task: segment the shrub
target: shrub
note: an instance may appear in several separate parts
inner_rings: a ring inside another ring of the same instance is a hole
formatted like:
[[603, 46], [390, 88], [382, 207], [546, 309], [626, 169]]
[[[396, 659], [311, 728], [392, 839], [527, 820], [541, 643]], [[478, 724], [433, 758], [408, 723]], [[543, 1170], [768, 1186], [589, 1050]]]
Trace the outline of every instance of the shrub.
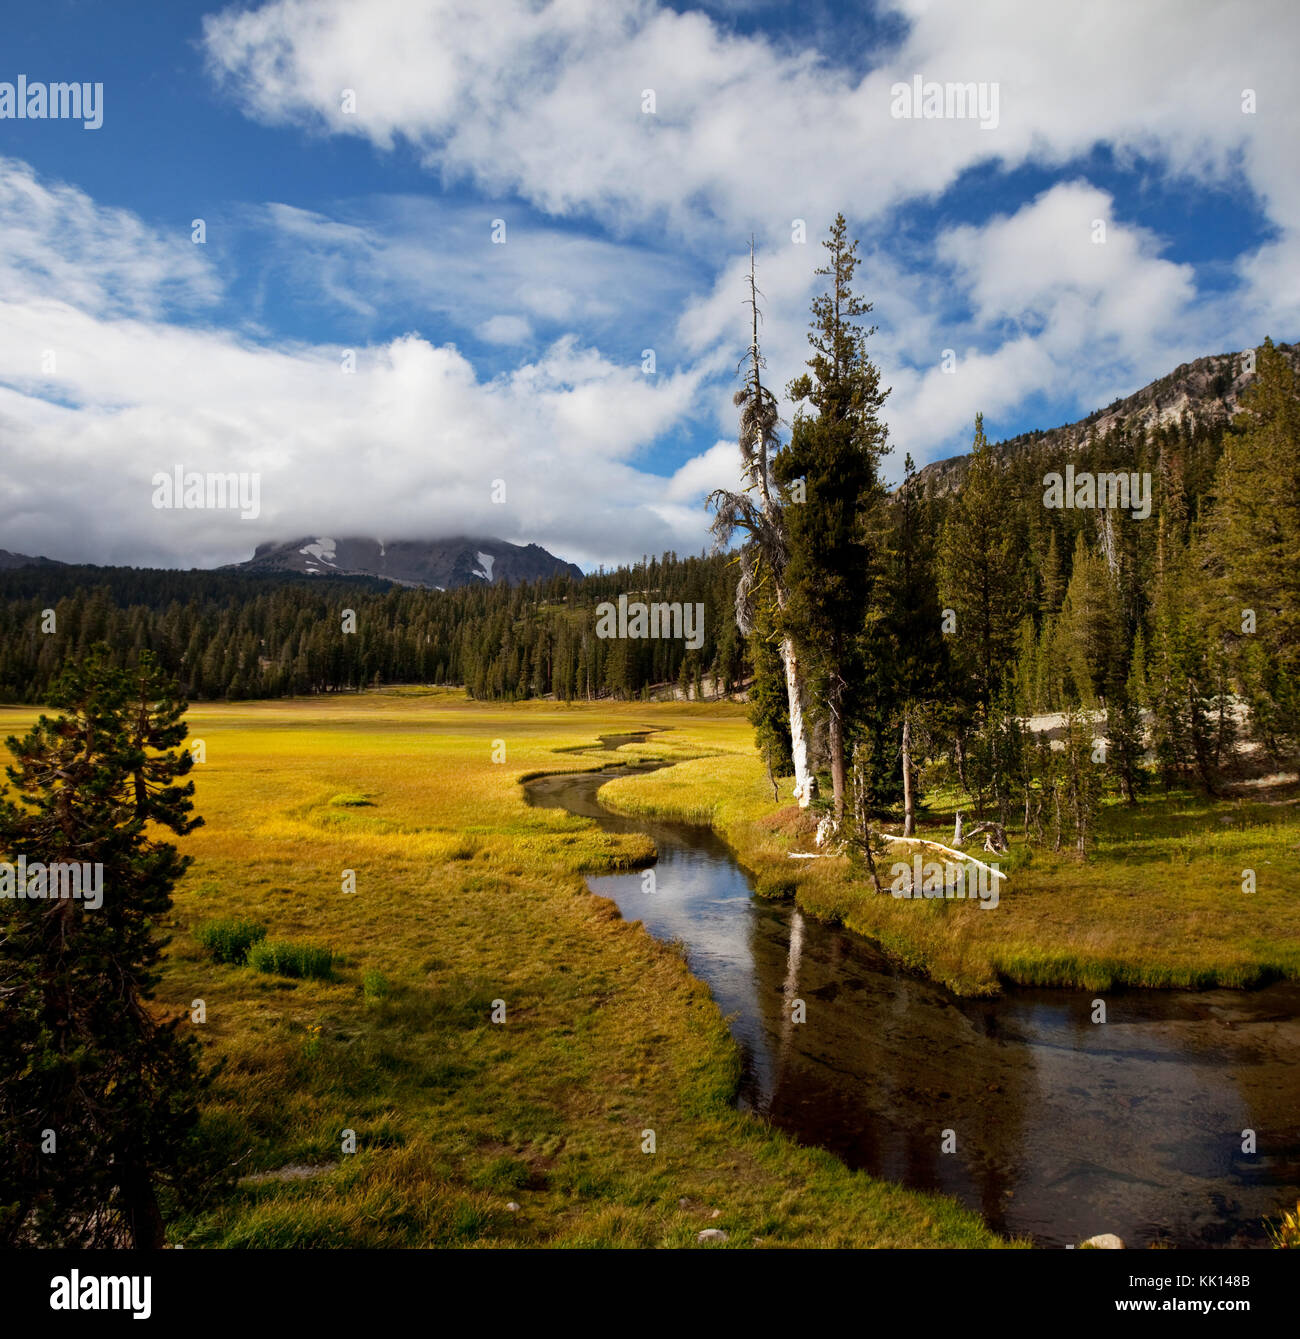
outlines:
[[196, 928], [195, 937], [217, 963], [244, 964], [251, 948], [265, 937], [267, 931], [265, 926], [250, 920], [239, 918], [228, 918], [208, 922]]
[[356, 793], [341, 793], [332, 797], [328, 803], [333, 806], [350, 807], [370, 807], [373, 802], [364, 795]]
[[391, 994], [391, 986], [386, 977], [377, 970], [371, 969], [364, 972], [362, 980], [363, 994], [366, 999], [385, 999]]
[[248, 953], [248, 965], [259, 971], [297, 978], [330, 979], [335, 956], [332, 949], [293, 944], [283, 941], [260, 940], [251, 947]]

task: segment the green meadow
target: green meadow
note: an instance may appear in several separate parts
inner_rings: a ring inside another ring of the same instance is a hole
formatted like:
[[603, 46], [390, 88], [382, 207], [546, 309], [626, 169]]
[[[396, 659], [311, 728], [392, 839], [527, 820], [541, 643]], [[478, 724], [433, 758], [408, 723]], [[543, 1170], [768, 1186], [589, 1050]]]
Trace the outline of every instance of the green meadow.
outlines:
[[[207, 823], [182, 843], [195, 863], [177, 890], [158, 1008], [188, 1014], [201, 999], [208, 1055], [225, 1063], [206, 1101], [205, 1130], [241, 1180], [212, 1187], [202, 1205], [171, 1221], [171, 1242], [195, 1247], [538, 1246], [693, 1246], [703, 1228], [726, 1231], [729, 1246], [998, 1246], [978, 1217], [951, 1200], [877, 1182], [731, 1108], [739, 1059], [719, 1010], [677, 954], [586, 891], [581, 873], [622, 867], [651, 855], [648, 841], [604, 835], [567, 813], [525, 807], [517, 778], [529, 772], [584, 769], [615, 758], [561, 753], [649, 719], [681, 739], [660, 751], [739, 750], [748, 728], [738, 714], [698, 708], [483, 706], [454, 695], [396, 692], [292, 702], [194, 706], [188, 717], [207, 759], [195, 769], [197, 809]], [[5, 735], [21, 729], [33, 711], [0, 710]], [[264, 943], [292, 952], [254, 961]], [[505, 1022], [491, 1022], [496, 1000], [505, 1002]], [[646, 1130], [655, 1131], [655, 1153], [642, 1152]], [[344, 1130], [354, 1131], [355, 1152], [343, 1153]]]
[[[790, 851], [814, 852], [809, 815], [786, 803], [776, 803], [743, 723], [681, 723], [671, 731], [672, 747], [711, 754], [647, 776], [615, 780], [600, 790], [602, 803], [613, 810], [706, 822], [722, 832], [765, 896], [793, 896], [807, 912], [845, 925], [877, 942], [899, 960], [967, 996], [996, 994], [1005, 983], [1102, 989], [1124, 986], [1163, 988], [1249, 987], [1300, 976], [1300, 786], [1293, 783], [1251, 789], [1231, 798], [1208, 800], [1188, 791], [1154, 792], [1133, 807], [1111, 800], [1102, 807], [1096, 848], [1082, 864], [1072, 850], [1030, 844], [1012, 827], [1010, 854], [986, 855], [976, 838], [968, 850], [1006, 872], [996, 909], [981, 909], [978, 902], [882, 897], [845, 856], [794, 861]], [[950, 844], [957, 795], [941, 793], [917, 826], [917, 836]], [[916, 848], [896, 844], [877, 865], [886, 889], [892, 861], [909, 861]]]
[[[986, 994], [1006, 981], [1077, 985], [1246, 985], [1300, 971], [1295, 914], [1300, 827], [1294, 791], [1211, 805], [1182, 794], [1106, 811], [1098, 855], [1087, 865], [1014, 841], [999, 907], [879, 897], [842, 859], [790, 860], [789, 851], [810, 849], [806, 815], [772, 799], [742, 707], [713, 704], [482, 705], [453, 692], [392, 691], [334, 698], [193, 706], [188, 721], [206, 759], [193, 771], [204, 825], [181, 844], [195, 863], [177, 890], [159, 1009], [188, 1014], [202, 1001], [208, 1055], [224, 1064], [206, 1103], [205, 1130], [237, 1177], [171, 1223], [174, 1243], [201, 1246], [693, 1246], [701, 1229], [722, 1228], [730, 1246], [987, 1246], [1003, 1244], [957, 1202], [876, 1181], [732, 1108], [740, 1061], [718, 1008], [679, 955], [587, 891], [582, 876], [636, 865], [654, 854], [648, 838], [613, 836], [559, 810], [526, 807], [519, 780], [538, 773], [588, 769], [634, 756], [673, 762], [657, 773], [611, 781], [600, 794], [612, 808], [708, 821], [722, 832], [766, 896], [793, 896], [813, 914], [839, 920], [958, 990]], [[644, 728], [657, 732], [617, 753], [583, 751], [602, 735]], [[3, 708], [0, 723], [9, 735], [31, 720], [31, 709]], [[936, 808], [926, 835], [949, 836], [950, 819]], [[1257, 870], [1257, 892], [1241, 893], [1244, 867]]]

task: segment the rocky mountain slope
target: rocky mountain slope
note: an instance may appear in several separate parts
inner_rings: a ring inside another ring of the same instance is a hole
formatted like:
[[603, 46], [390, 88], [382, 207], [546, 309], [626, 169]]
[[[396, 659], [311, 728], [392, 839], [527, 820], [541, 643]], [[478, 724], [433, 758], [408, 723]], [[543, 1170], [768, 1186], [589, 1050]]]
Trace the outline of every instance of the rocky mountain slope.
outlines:
[[[1064, 448], [1067, 453], [1077, 452], [1094, 432], [1099, 438], [1116, 429], [1135, 431], [1191, 415], [1201, 422], [1230, 419], [1238, 410], [1241, 394], [1255, 377], [1245, 371], [1242, 352], [1206, 356], [1182, 365], [1129, 396], [1118, 400], [1078, 421], [1051, 429], [1031, 432], [993, 444], [994, 453], [1001, 458], [1031, 447]], [[918, 472], [918, 484], [930, 484], [938, 496], [954, 491], [965, 477], [969, 453], [930, 463]], [[1293, 366], [1300, 368], [1300, 346], [1279, 343], [1276, 347], [1291, 359]]]
[[230, 565], [231, 569], [252, 572], [295, 572], [311, 575], [375, 576], [407, 586], [447, 589], [479, 583], [515, 584], [562, 573], [582, 577], [582, 570], [534, 544], [522, 546], [498, 540], [460, 537], [441, 540], [406, 540], [385, 542], [378, 539], [317, 537], [309, 536], [282, 543], [269, 542], [259, 545], [250, 561]]

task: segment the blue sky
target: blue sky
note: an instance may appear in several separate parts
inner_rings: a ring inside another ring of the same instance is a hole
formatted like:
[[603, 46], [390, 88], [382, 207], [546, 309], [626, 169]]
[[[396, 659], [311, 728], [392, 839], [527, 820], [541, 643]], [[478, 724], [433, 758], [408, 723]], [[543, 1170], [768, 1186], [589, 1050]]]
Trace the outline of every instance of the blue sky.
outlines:
[[[689, 4], [282, 0], [237, 9], [199, 3], [117, 7], [56, 0], [10, 12], [1, 80], [102, 82], [104, 124], [0, 119], [0, 547], [86, 561], [204, 565], [247, 557], [255, 543], [310, 533], [411, 537], [467, 533], [538, 542], [587, 566], [706, 543], [705, 491], [736, 480], [730, 391], [747, 340], [740, 279], [749, 235], [756, 235], [770, 377], [781, 386], [798, 371], [825, 225], [842, 208], [862, 246], [861, 291], [875, 303], [873, 348], [887, 384], [895, 477], [907, 450], [921, 463], [966, 449], [977, 409], [994, 439], [1076, 418], [1195, 356], [1300, 334], [1300, 194], [1292, 162], [1299, 124], [1293, 90], [1300, 22], [1293, 5], [1188, 3], [1097, 3], [1078, 13], [1013, 1], [862, 5]], [[257, 519], [153, 509], [148, 480], [175, 468], [258, 472], [264, 505]], [[917, 77], [997, 88], [998, 123], [891, 115], [892, 85]]]

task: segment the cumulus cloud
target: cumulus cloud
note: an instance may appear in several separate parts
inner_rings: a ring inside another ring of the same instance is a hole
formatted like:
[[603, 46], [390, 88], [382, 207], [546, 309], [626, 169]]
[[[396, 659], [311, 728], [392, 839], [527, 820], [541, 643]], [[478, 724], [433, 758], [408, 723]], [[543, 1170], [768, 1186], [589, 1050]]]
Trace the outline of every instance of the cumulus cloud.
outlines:
[[[1294, 220], [1295, 185], [1285, 181], [1297, 122], [1291, 91], [1293, 58], [1300, 17], [1289, 0], [1264, 0], [1245, 19], [1232, 0], [1156, 0], [1144, 5], [1102, 0], [1070, 15], [1068, 26], [1054, 7], [996, 0], [977, 6], [896, 0], [907, 36], [862, 76], [824, 52], [728, 32], [698, 12], [678, 12], [644, 0], [579, 0], [541, 5], [506, 0], [487, 11], [464, 0], [374, 0], [361, 9], [345, 0], [275, 0], [256, 9], [231, 8], [204, 20], [204, 41], [211, 69], [251, 116], [367, 138], [381, 149], [405, 140], [440, 172], [472, 176], [488, 191], [515, 191], [550, 214], [590, 213], [615, 223], [662, 218], [681, 228], [764, 220], [772, 236], [794, 217], [829, 218], [838, 207], [866, 219], [905, 199], [935, 195], [974, 163], [1066, 162], [1100, 143], [1154, 155], [1172, 171], [1220, 178], [1240, 164], [1261, 199], [1285, 201]], [[891, 87], [917, 77], [999, 84], [1000, 124], [986, 131], [974, 120], [899, 119], [891, 115]], [[1258, 114], [1242, 115], [1244, 88], [1258, 93]], [[1219, 28], [1232, 31], [1230, 45], [1206, 39]], [[355, 111], [344, 111], [343, 89], [355, 92]]]
[[[202, 41], [213, 79], [249, 116], [270, 124], [365, 139], [381, 153], [412, 150], [434, 180], [462, 194], [246, 206], [234, 223], [252, 236], [253, 293], [225, 290], [235, 273], [187, 241], [0, 159], [0, 417], [4, 547], [106, 561], [233, 561], [262, 540], [312, 532], [414, 536], [472, 530], [542, 543], [581, 563], [622, 561], [630, 552], [698, 549], [706, 531], [701, 496], [735, 480], [733, 384], [749, 338], [743, 243], [756, 233], [769, 381], [777, 391], [800, 369], [823, 227], [841, 209], [865, 241], [858, 288], [876, 302], [873, 350], [892, 393], [886, 409], [896, 450], [926, 460], [966, 446], [975, 410], [985, 410], [992, 437], [1037, 393], [1083, 412], [1195, 355], [1294, 334], [1300, 314], [1300, 180], [1290, 166], [1300, 122], [1291, 73], [1300, 14], [1288, 0], [1262, 0], [1246, 22], [1229, 0], [1103, 0], [1069, 16], [1041, 4], [895, 2], [894, 44], [870, 55], [729, 30], [722, 21], [643, 0], [503, 0], [487, 9], [466, 0], [276, 0], [208, 16]], [[1098, 145], [1187, 192], [1230, 188], [1264, 218], [1265, 241], [1232, 261], [1235, 283], [1211, 294], [1079, 166]], [[264, 510], [258, 521], [149, 507], [151, 474], [175, 467], [260, 472]], [[999, 124], [892, 117], [892, 85], [917, 77], [999, 84]], [[273, 341], [256, 291], [313, 308], [314, 341]], [[720, 439], [666, 478], [652, 472], [656, 447], [683, 434]], [[995, 190], [1026, 164], [1046, 171], [1046, 185], [997, 209], [972, 180]], [[907, 213], [933, 207], [943, 224], [918, 246]], [[507, 219], [509, 243], [491, 244], [495, 216]], [[643, 347], [655, 347], [658, 372], [641, 373]], [[495, 478], [507, 481], [507, 505], [489, 502]]]
[[[0, 366], [10, 370], [0, 390], [0, 430], [8, 446], [0, 460], [0, 522], [8, 548], [76, 560], [207, 564], [247, 558], [257, 542], [309, 532], [417, 537], [466, 532], [541, 542], [579, 563], [614, 562], [634, 547], [695, 549], [700, 517], [655, 509], [665, 482], [639, 465], [639, 454], [688, 415], [699, 388], [699, 373], [687, 369], [643, 375], [638, 365], [618, 365], [570, 335], [551, 342], [537, 357], [486, 381], [456, 348], [411, 335], [355, 349], [355, 372], [345, 371], [344, 349], [301, 343], [270, 346], [242, 333], [160, 319], [151, 295], [186, 286], [197, 305], [217, 291], [215, 281], [191, 257], [78, 192], [19, 173], [25, 192], [15, 209], [47, 223], [48, 270], [38, 294], [24, 271], [30, 249], [17, 228], [18, 250], [0, 255]], [[245, 521], [234, 512], [158, 510], [152, 504], [154, 474], [185, 471], [257, 473], [261, 480], [261, 516]], [[61, 226], [67, 214], [92, 238], [113, 227], [131, 244], [140, 292], [127, 295], [116, 249], [79, 245], [80, 231]], [[12, 196], [0, 196], [0, 227], [9, 232]], [[506, 505], [490, 501], [496, 478], [506, 481]]]
[[[469, 179], [485, 192], [513, 192], [547, 214], [595, 219], [618, 233], [668, 232], [713, 257], [717, 286], [685, 310], [678, 331], [699, 358], [719, 367], [726, 361], [709, 339], [742, 328], [731, 250], [751, 229], [759, 235], [773, 331], [800, 325], [814, 253], [788, 244], [793, 219], [805, 219], [813, 236], [838, 209], [879, 237], [868, 253], [884, 357], [899, 389], [895, 402], [922, 458], [941, 445], [932, 437], [964, 387], [972, 400], [985, 371], [1059, 369], [1141, 383], [1184, 333], [1183, 355], [1201, 328], [1216, 348], [1257, 341], [1267, 329], [1292, 331], [1300, 315], [1300, 179], [1291, 168], [1300, 114], [1290, 89], [1300, 14], [1289, 0], [1264, 0], [1245, 18], [1232, 0], [1100, 0], [1063, 18], [1053, 6], [1002, 0], [977, 5], [895, 0], [901, 36], [863, 71], [860, 52], [841, 53], [729, 30], [718, 20], [640, 0], [494, 5], [491, 20], [459, 0], [377, 0], [362, 11], [342, 0], [274, 0], [255, 9], [227, 9], [205, 21], [205, 47], [213, 74], [251, 117], [367, 139], [383, 151], [405, 143], [446, 180]], [[944, 256], [977, 308], [974, 319], [950, 321], [945, 298], [902, 265], [892, 219], [908, 203], [936, 201], [967, 172], [996, 176], [1028, 164], [1067, 171], [1098, 147], [1194, 190], [1207, 185], [1236, 190], [1265, 212], [1273, 233], [1257, 251], [1237, 258], [1235, 292], [1199, 305], [1188, 269], [1160, 260], [1158, 241], [1110, 213], [1107, 246], [1073, 245], [1062, 231], [1110, 209], [1104, 194], [1083, 181], [1002, 222], [958, 218]], [[999, 122], [893, 117], [892, 89], [915, 78], [997, 84]], [[963, 354], [963, 375], [941, 382], [934, 371], [946, 346]], [[778, 333], [772, 349], [799, 361], [797, 344]], [[356, 112], [342, 111], [342, 88], [356, 91]]]

